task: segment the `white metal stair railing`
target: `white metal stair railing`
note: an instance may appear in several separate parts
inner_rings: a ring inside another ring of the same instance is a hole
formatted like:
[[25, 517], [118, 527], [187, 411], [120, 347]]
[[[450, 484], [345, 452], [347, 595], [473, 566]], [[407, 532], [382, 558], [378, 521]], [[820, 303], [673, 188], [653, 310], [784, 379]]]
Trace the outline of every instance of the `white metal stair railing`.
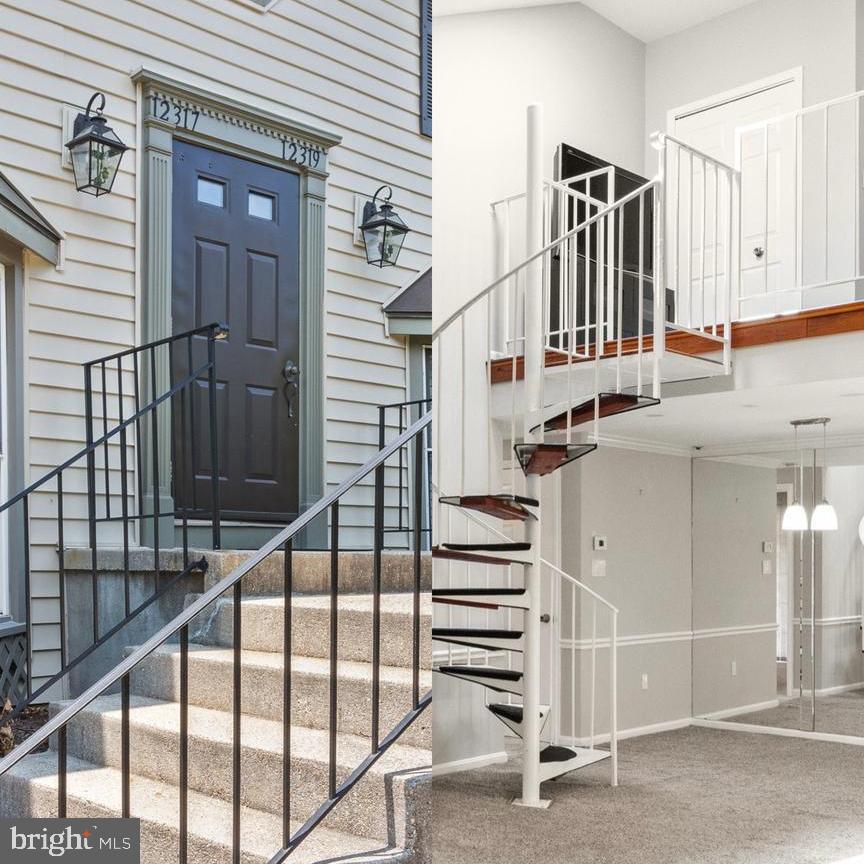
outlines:
[[[558, 710], [553, 713], [552, 737], [555, 744], [565, 743], [591, 762], [610, 758], [612, 786], [618, 786], [617, 731], [618, 727], [617, 700], [618, 608], [592, 589], [547, 560], [542, 558], [541, 565], [552, 572], [555, 581], [551, 595], [553, 606], [552, 618], [558, 620], [558, 639], [550, 643], [550, 666], [557, 694], [565, 691], [562, 657], [567, 657], [569, 664], [569, 701], [559, 700]], [[609, 698], [608, 733], [597, 735], [597, 651], [601, 647], [609, 650], [608, 684]], [[578, 734], [580, 712], [582, 705], [577, 682], [581, 678], [576, 669], [581, 669], [580, 652], [585, 644], [590, 648], [589, 692], [587, 711], [589, 730], [587, 736]], [[591, 628], [589, 640], [579, 640], [576, 635], [581, 631], [577, 598], [580, 594], [590, 601]], [[601, 644], [598, 640], [597, 623], [598, 604], [609, 614], [609, 635]], [[565, 607], [564, 586], [569, 588], [570, 602]], [[608, 740], [609, 750], [600, 749], [595, 745]], [[562, 633], [565, 616], [569, 625], [569, 635]], [[569, 736], [563, 733], [569, 726]]]
[[864, 89], [844, 96], [827, 100], [735, 129], [735, 161], [741, 180], [742, 231], [737, 265], [740, 275], [740, 289], [733, 314], [736, 321], [848, 303], [859, 299], [855, 292], [864, 276], [861, 230], [862, 206], [861, 124]]

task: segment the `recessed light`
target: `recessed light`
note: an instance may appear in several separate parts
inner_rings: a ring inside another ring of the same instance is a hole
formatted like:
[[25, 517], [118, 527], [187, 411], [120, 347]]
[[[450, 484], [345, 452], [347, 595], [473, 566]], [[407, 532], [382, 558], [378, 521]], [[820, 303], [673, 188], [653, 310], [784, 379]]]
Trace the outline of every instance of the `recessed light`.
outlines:
[[652, 413], [648, 413], [644, 416], [654, 418], [661, 418], [665, 415], [663, 413], [653, 412]]
[[758, 408], [758, 405], [751, 403], [742, 403], [741, 407], [747, 409], [753, 409]]
[[864, 397], [864, 392], [851, 392], [847, 393], [839, 394], [845, 398], [856, 398]]

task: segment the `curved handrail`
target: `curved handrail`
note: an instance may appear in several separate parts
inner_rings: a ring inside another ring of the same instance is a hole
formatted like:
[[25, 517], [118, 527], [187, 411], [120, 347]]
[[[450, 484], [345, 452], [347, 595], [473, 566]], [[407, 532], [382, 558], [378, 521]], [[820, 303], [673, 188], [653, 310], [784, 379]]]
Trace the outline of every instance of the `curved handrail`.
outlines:
[[190, 623], [213, 602], [238, 582], [266, 558], [305, 528], [315, 519], [327, 511], [333, 503], [379, 466], [384, 464], [389, 457], [431, 423], [432, 413], [428, 412], [345, 480], [333, 491], [318, 501], [220, 581], [202, 594], [182, 612], [106, 674], [15, 749], [0, 761], [0, 776], [13, 767], [25, 756], [64, 726], [92, 702], [128, 674], [143, 660], [170, 638]]
[[654, 178], [618, 199], [581, 223], [539, 249], [519, 264], [494, 280], [471, 299], [464, 303], [437, 327], [433, 330], [432, 339], [436, 339], [469, 309], [499, 286], [511, 279], [524, 268], [549, 252], [607, 216], [622, 206], [660, 184], [659, 176]]

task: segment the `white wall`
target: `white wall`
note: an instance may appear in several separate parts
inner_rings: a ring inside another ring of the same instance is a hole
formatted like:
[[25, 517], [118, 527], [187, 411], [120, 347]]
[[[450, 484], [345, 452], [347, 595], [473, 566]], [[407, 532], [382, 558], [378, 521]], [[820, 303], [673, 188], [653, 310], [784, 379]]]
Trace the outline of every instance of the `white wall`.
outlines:
[[645, 83], [646, 100], [645, 107], [646, 133], [666, 129], [666, 111], [798, 66], [803, 66], [803, 101], [805, 105], [853, 92], [856, 78], [855, 21], [856, 0], [759, 0], [751, 4], [696, 26], [648, 44], [646, 48]]
[[641, 171], [644, 122], [644, 45], [579, 3], [477, 14], [440, 17], [434, 20], [436, 101], [434, 157], [440, 167], [434, 178], [434, 214], [436, 223], [434, 320], [440, 321], [461, 302], [479, 292], [492, 278], [491, 220], [489, 206], [492, 200], [525, 190], [525, 114], [528, 103], [543, 102], [548, 174], [551, 178], [554, 149], [562, 140], [634, 170]]
[[[691, 542], [691, 465], [688, 457], [602, 447], [562, 470], [562, 567], [620, 609], [619, 635], [624, 642], [619, 649], [619, 729], [627, 729], [690, 718]], [[579, 694], [577, 737], [585, 736], [589, 727], [590, 651], [581, 650], [577, 662], [577, 687]], [[599, 652], [597, 730], [608, 731], [608, 652]], [[591, 639], [591, 603], [577, 591], [577, 640]], [[563, 703], [568, 704], [571, 660], [567, 649], [562, 651]], [[570, 594], [564, 591], [562, 634], [569, 636]], [[608, 550], [594, 553], [591, 540], [595, 534], [607, 536]], [[610, 633], [605, 615], [598, 614], [598, 633], [605, 638]], [[562, 733], [570, 735], [570, 710], [565, 710]], [[604, 562], [606, 575], [593, 575], [594, 561]], [[642, 675], [648, 675], [648, 689], [642, 689]], [[582, 512], [578, 522], [571, 514]]]
[[[776, 587], [773, 554], [763, 552], [762, 542], [776, 540], [776, 470], [696, 458], [693, 464], [693, 634], [693, 713], [697, 715], [763, 703], [776, 698], [776, 656], [775, 649]], [[771, 573], [762, 573], [764, 560], [771, 562]]]

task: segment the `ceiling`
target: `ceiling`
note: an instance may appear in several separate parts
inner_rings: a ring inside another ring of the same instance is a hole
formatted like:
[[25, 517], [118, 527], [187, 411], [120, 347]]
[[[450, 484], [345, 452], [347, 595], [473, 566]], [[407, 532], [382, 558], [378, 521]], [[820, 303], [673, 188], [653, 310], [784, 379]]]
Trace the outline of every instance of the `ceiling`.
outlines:
[[[584, 4], [622, 29], [644, 42], [649, 42], [719, 16], [727, 12], [749, 4], [752, 0], [670, 0], [585, 0]], [[435, 0], [434, 13], [436, 17], [447, 15], [560, 4], [569, 0]]]
[[[604, 419], [602, 425], [602, 435], [674, 448], [702, 448], [696, 456], [753, 455], [779, 460], [793, 459], [790, 420], [822, 416], [832, 418], [827, 428], [829, 445], [855, 447], [842, 455], [844, 464], [858, 464], [864, 452], [864, 378], [846, 378], [788, 385], [706, 393], [679, 398], [664, 398], [660, 405]], [[821, 447], [821, 427], [814, 427], [809, 432], [802, 431], [802, 441]]]

